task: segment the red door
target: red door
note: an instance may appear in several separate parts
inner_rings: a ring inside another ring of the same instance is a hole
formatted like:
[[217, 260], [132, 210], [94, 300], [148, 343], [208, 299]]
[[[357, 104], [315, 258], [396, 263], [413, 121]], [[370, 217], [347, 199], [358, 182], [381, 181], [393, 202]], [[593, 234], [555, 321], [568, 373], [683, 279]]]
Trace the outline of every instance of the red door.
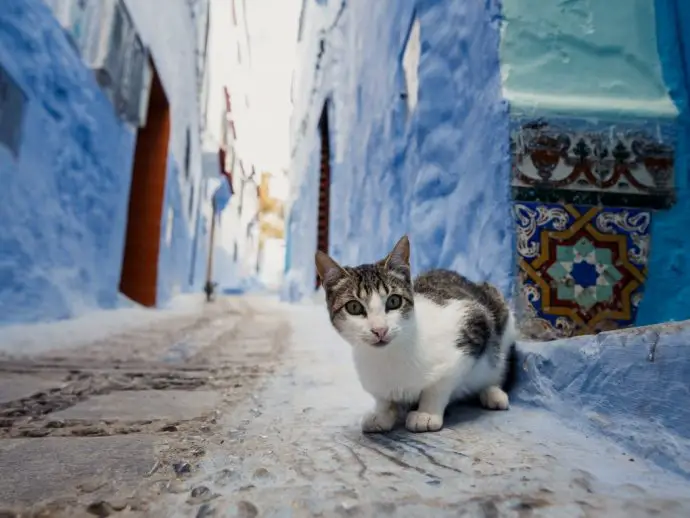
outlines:
[[120, 284], [120, 291], [131, 299], [145, 306], [155, 306], [156, 302], [158, 265], [162, 216], [166, 177], [169, 138], [170, 134], [170, 112], [168, 100], [155, 68], [150, 95], [146, 125], [138, 131], [129, 201], [126, 239]]
[[[317, 249], [327, 253], [329, 249], [329, 211], [330, 177], [331, 172], [328, 114], [328, 103], [325, 102], [319, 124], [319, 128], [321, 143], [319, 192], [318, 213]], [[316, 278], [316, 290], [320, 284], [320, 280], [317, 273]]]

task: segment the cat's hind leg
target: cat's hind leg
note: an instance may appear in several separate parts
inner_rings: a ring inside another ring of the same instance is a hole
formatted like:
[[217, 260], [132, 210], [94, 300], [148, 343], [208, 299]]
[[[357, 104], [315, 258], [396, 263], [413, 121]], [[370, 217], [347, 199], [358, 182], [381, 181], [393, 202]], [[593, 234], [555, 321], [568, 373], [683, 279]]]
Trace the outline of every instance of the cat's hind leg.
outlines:
[[361, 424], [363, 433], [384, 433], [392, 430], [396, 423], [398, 415], [398, 409], [395, 403], [388, 401], [376, 399], [376, 405], [374, 410], [364, 416]]
[[431, 432], [440, 430], [443, 426], [445, 410], [450, 400], [454, 387], [453, 379], [443, 379], [430, 387], [422, 391], [417, 410], [408, 413], [405, 427], [412, 432]]
[[488, 409], [495, 410], [508, 410], [509, 406], [509, 398], [506, 392], [497, 386], [490, 386], [480, 392], [479, 397], [482, 406]]

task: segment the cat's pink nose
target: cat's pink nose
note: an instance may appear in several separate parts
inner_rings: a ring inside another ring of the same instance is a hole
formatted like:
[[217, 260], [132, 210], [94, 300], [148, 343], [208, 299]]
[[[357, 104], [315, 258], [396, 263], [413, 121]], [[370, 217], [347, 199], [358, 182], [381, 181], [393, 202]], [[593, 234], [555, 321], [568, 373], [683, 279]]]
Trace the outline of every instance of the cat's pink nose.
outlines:
[[372, 328], [371, 331], [375, 336], [381, 340], [386, 336], [390, 328], [386, 327], [375, 327], [377, 328]]

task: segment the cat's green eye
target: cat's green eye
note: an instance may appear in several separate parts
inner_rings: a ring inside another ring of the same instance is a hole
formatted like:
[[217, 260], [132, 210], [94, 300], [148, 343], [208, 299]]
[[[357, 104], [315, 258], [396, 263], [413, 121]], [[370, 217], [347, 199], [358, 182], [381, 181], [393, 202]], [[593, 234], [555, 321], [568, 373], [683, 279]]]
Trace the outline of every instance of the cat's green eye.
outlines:
[[394, 294], [389, 297], [386, 301], [386, 310], [389, 311], [398, 309], [402, 306], [402, 302], [403, 302], [402, 298], [400, 295]]
[[346, 303], [345, 308], [348, 313], [354, 316], [363, 315], [365, 312], [363, 305], [357, 301], [353, 300]]

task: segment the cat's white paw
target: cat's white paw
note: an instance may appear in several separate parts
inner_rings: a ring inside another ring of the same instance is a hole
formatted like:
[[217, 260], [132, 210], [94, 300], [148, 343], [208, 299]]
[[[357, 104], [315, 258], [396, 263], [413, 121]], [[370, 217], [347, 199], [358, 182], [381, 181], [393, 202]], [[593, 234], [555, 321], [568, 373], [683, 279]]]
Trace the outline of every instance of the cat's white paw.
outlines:
[[487, 409], [496, 410], [509, 410], [509, 399], [507, 394], [500, 388], [496, 386], [492, 386], [480, 392], [479, 396], [481, 404]]
[[381, 433], [391, 431], [395, 426], [397, 415], [395, 411], [379, 412], [373, 411], [364, 416], [362, 423], [362, 431], [365, 433]]
[[413, 411], [408, 413], [406, 421], [406, 429], [412, 432], [431, 432], [440, 430], [443, 426], [443, 415], [431, 414], [417, 411]]

